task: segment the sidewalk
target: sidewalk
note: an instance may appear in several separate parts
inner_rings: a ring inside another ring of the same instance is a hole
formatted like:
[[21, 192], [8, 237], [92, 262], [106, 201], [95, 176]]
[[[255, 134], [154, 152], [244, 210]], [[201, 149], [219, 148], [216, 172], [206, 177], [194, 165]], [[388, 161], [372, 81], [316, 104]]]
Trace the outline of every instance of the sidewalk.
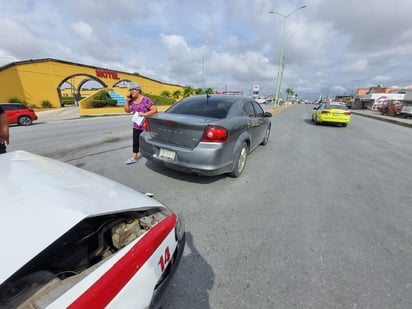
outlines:
[[395, 124], [412, 128], [412, 118], [404, 118], [395, 116], [391, 116], [381, 115], [380, 112], [373, 111], [369, 110], [360, 109], [356, 109], [354, 110], [352, 109], [350, 110], [353, 115], [358, 115], [375, 119]]
[[[72, 106], [68, 107], [65, 107], [53, 109], [42, 111], [36, 111], [36, 113], [38, 117], [38, 121], [40, 122], [55, 121], [75, 119], [79, 119], [81, 118], [80, 114], [80, 110], [78, 106]], [[108, 113], [100, 114], [96, 114], [90, 116], [92, 117], [97, 117], [105, 115], [105, 116], [110, 115], [129, 115], [125, 112], [123, 111], [118, 113], [114, 113], [106, 114]], [[160, 111], [164, 109], [164, 107], [162, 107], [158, 109], [160, 110]]]
[[38, 121], [41, 122], [53, 121], [60, 120], [79, 119], [80, 117], [80, 112], [79, 107], [65, 107], [61, 108], [53, 109], [42, 111], [36, 111], [36, 113], [38, 117]]

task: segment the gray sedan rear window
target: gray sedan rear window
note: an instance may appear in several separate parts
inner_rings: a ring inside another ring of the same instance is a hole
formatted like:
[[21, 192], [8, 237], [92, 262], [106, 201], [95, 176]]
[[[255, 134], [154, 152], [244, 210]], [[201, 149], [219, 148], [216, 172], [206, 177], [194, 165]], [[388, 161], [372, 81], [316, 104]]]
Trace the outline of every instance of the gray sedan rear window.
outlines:
[[207, 99], [205, 95], [204, 97], [199, 97], [195, 99], [190, 99], [183, 100], [177, 103], [167, 110], [167, 113], [171, 113], [189, 115], [209, 117], [216, 118], [226, 118], [227, 114], [233, 103], [233, 101], [229, 100], [219, 100], [219, 98], [213, 98]]

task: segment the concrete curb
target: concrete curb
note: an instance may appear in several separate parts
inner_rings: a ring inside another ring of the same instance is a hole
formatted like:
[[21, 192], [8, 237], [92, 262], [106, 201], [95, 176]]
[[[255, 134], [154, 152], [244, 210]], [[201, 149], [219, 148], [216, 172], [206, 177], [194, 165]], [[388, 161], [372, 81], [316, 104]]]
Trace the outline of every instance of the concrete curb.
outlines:
[[283, 105], [275, 109], [275, 108], [268, 110], [264, 110], [270, 112], [272, 113], [272, 114], [280, 112], [291, 108], [295, 106], [297, 104], [290, 104], [288, 105]]

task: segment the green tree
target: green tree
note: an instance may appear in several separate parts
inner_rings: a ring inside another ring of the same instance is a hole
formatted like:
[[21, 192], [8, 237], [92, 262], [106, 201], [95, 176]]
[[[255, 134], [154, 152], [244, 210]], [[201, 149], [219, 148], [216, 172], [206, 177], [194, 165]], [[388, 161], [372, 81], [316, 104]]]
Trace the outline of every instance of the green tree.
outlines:
[[161, 92], [161, 96], [166, 97], [170, 97], [171, 95], [170, 91], [165, 90]]
[[289, 97], [293, 95], [294, 94], [294, 90], [292, 88], [288, 88], [286, 89], [287, 97], [287, 101], [289, 101]]
[[186, 97], [191, 96], [194, 92], [194, 88], [193, 88], [190, 86], [185, 86], [183, 92], [184, 97]]
[[205, 94], [205, 90], [202, 88], [198, 88], [194, 90], [194, 91], [196, 95], [200, 95]]
[[215, 92], [214, 89], [209, 87], [209, 88], [206, 89], [206, 94], [213, 94]]
[[181, 95], [181, 91], [179, 90], [175, 90], [172, 95], [174, 99], [175, 98], [177, 101]]

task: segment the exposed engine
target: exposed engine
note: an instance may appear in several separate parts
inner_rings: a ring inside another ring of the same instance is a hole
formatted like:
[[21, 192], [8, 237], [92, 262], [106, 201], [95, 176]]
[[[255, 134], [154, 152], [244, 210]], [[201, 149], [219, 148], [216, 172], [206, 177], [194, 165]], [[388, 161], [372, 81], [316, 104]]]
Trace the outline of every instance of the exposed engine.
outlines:
[[[50, 302], [57, 297], [74, 285], [95, 268], [99, 263], [108, 258], [125, 246], [135, 240], [168, 215], [168, 211], [164, 207], [142, 211], [126, 212], [88, 218], [80, 222], [21, 268], [0, 286], [0, 308], [37, 308], [47, 304], [42, 301]], [[40, 293], [40, 290], [48, 293], [47, 300], [41, 298], [33, 297], [36, 293]]]

